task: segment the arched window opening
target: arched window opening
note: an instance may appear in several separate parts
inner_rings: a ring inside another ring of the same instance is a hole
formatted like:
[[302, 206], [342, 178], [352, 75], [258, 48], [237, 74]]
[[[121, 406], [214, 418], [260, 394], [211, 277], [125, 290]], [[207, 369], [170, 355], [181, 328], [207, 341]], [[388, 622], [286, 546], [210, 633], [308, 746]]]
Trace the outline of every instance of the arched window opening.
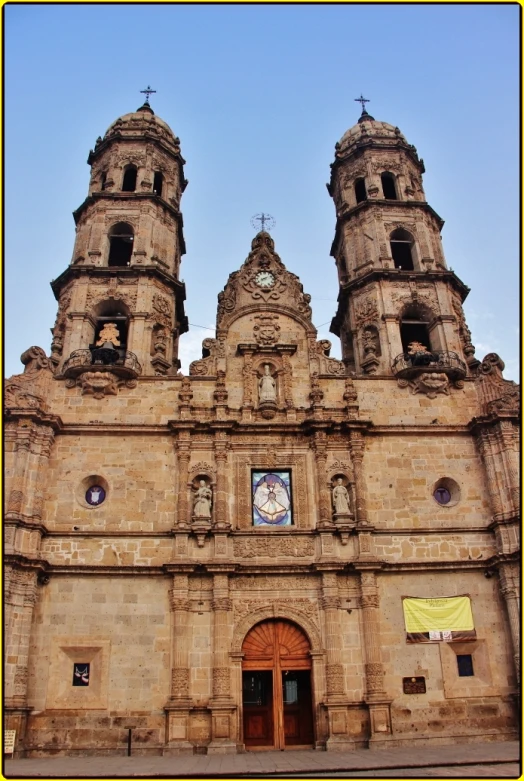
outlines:
[[423, 345], [428, 351], [432, 350], [429, 328], [429, 322], [427, 316], [419, 308], [412, 306], [405, 310], [401, 320], [400, 329], [403, 350], [405, 354], [410, 354], [410, 345], [417, 344]]
[[399, 228], [392, 232], [390, 239], [391, 252], [395, 267], [402, 270], [414, 270], [412, 250], [414, 242], [412, 235], [408, 231]]
[[397, 200], [397, 196], [394, 176], [389, 172], [385, 172], [381, 174], [381, 178], [383, 193], [385, 199], [393, 200]]
[[363, 201], [367, 200], [367, 195], [365, 183], [365, 178], [360, 178], [355, 181], [354, 187], [355, 189], [355, 194], [357, 203], [363, 202]]
[[100, 182], [100, 186], [101, 190], [104, 190], [105, 188], [107, 177], [107, 171], [106, 173], [105, 171], [101, 173]]
[[124, 173], [122, 187], [122, 191], [127, 192], [133, 192], [136, 190], [137, 174], [137, 169], [135, 165], [130, 165], [125, 168]]
[[110, 230], [109, 235], [110, 247], [108, 261], [108, 266], [129, 266], [133, 250], [134, 232], [132, 226], [126, 223], [121, 222], [113, 226]]
[[153, 191], [154, 194], [160, 196], [162, 195], [163, 181], [163, 176], [161, 172], [154, 172]]

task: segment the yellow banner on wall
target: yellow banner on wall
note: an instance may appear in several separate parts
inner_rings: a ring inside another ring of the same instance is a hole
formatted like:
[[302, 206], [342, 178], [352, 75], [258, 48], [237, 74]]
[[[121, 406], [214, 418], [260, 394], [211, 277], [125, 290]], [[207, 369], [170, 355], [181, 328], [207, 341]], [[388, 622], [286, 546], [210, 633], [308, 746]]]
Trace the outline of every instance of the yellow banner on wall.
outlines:
[[470, 598], [466, 596], [458, 597], [426, 598], [403, 598], [403, 607], [406, 630], [409, 642], [417, 642], [447, 640], [468, 639], [475, 639], [474, 626]]

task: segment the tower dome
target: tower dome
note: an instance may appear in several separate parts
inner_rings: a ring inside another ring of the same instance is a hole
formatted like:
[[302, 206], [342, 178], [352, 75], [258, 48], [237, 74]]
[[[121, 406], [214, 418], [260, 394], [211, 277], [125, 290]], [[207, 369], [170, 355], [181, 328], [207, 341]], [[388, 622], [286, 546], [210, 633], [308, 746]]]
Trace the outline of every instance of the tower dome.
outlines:
[[336, 156], [343, 156], [357, 147], [372, 144], [376, 146], [387, 146], [398, 145], [407, 146], [414, 149], [407, 141], [405, 137], [398, 128], [386, 122], [376, 120], [364, 110], [357, 123], [346, 131], [337, 145], [336, 143]]
[[156, 115], [147, 101], [134, 112], [123, 115], [115, 120], [109, 127], [104, 136], [103, 141], [116, 137], [127, 138], [141, 136], [146, 136], [155, 137], [176, 145], [180, 143], [179, 139], [175, 135], [167, 123]]

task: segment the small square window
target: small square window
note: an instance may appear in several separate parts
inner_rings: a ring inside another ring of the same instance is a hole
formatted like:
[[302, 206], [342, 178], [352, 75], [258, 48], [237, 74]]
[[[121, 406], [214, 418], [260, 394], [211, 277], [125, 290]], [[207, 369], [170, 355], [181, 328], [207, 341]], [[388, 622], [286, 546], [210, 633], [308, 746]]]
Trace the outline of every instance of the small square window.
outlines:
[[90, 670], [90, 663], [74, 663], [73, 670], [73, 677], [72, 686], [89, 686]]
[[458, 654], [457, 657], [458, 673], [460, 677], [474, 676], [474, 673], [472, 659], [472, 654]]

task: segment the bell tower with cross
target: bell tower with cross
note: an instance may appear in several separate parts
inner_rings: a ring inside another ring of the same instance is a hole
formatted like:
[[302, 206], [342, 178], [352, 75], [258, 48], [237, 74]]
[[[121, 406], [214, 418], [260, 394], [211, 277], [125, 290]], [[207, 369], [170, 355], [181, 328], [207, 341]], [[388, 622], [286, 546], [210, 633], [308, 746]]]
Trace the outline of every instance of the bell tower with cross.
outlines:
[[440, 234], [444, 222], [426, 200], [422, 180], [425, 165], [398, 127], [375, 119], [365, 108], [369, 100], [362, 95], [355, 99], [362, 107], [361, 116], [336, 145], [328, 190], [336, 207], [336, 229], [331, 251], [336, 263], [339, 282], [338, 309], [330, 329], [341, 338], [343, 359], [349, 371], [357, 374], [396, 377], [400, 385], [411, 385], [413, 392], [428, 391], [423, 382], [428, 381], [435, 392], [448, 393], [450, 388], [463, 380], [477, 364], [462, 307], [469, 290], [446, 264]]
[[[60, 375], [73, 382], [86, 370], [111, 371], [126, 382], [134, 382], [139, 375], [175, 375], [179, 367], [178, 339], [188, 328], [184, 311], [185, 287], [179, 276], [181, 257], [185, 251], [182, 215], [180, 209], [181, 196], [187, 184], [179, 141], [168, 125], [150, 108], [149, 97], [156, 92], [149, 85], [143, 92], [146, 101], [135, 111], [120, 117], [110, 125], [103, 137], [98, 137], [87, 161], [91, 169], [87, 197], [74, 213], [76, 233], [71, 264], [51, 285], [60, 306], [54, 328], [51, 359]], [[115, 338], [104, 338], [109, 332]]]

